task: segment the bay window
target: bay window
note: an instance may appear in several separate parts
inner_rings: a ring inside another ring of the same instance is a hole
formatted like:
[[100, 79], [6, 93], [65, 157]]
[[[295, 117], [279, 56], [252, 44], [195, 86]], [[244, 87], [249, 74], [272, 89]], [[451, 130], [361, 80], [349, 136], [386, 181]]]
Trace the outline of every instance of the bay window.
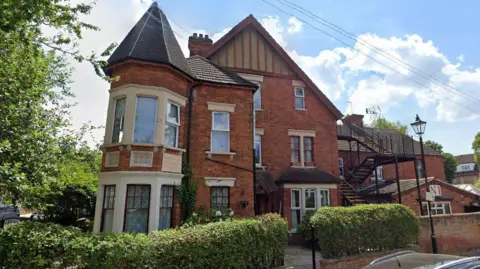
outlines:
[[147, 233], [148, 231], [149, 214], [150, 200], [150, 185], [127, 185], [127, 191], [125, 212], [125, 216], [124, 231], [131, 233]]
[[102, 215], [100, 231], [103, 232], [112, 232], [113, 230], [113, 222], [115, 203], [115, 194], [116, 186], [114, 185], [105, 185], [104, 188], [103, 204], [102, 211]]
[[317, 208], [316, 193], [316, 189], [305, 189], [305, 210], [313, 210]]
[[120, 143], [122, 140], [124, 129], [125, 110], [126, 106], [126, 98], [118, 98], [120, 99], [116, 99], [115, 104], [114, 119], [113, 126], [112, 143]]
[[299, 163], [300, 161], [300, 137], [298, 136], [292, 136], [290, 137], [291, 147], [291, 162], [294, 163]]
[[230, 116], [228, 112], [212, 112], [212, 123], [211, 146], [211, 152], [230, 152], [230, 123], [229, 116]]
[[257, 166], [260, 166], [261, 164], [261, 136], [259, 135], [255, 135], [254, 147], [255, 151], [255, 162]]
[[137, 96], [135, 122], [133, 139], [134, 143], [138, 143], [153, 144], [155, 140], [156, 115], [157, 113], [157, 98], [151, 97], [145, 97]]
[[299, 225], [303, 219], [307, 211], [312, 210], [316, 210], [322, 207], [326, 206], [330, 206], [330, 193], [329, 189], [319, 187], [311, 186], [300, 188], [291, 189], [291, 206], [291, 223], [292, 231], [296, 231]]
[[171, 228], [172, 218], [173, 207], [174, 191], [174, 186], [162, 186], [161, 189], [160, 206], [159, 221], [159, 225], [158, 230], [162, 230]]
[[165, 145], [172, 147], [178, 147], [178, 137], [180, 122], [180, 107], [177, 105], [170, 102], [167, 103], [167, 104], [165, 134], [165, 139], [164, 137], [165, 143], [164, 141]]

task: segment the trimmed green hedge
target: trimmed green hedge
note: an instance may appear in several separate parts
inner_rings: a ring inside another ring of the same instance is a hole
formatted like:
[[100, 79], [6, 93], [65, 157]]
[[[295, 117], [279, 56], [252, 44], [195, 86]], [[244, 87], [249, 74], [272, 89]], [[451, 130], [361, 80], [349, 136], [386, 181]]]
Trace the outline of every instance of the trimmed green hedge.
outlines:
[[78, 268], [98, 269], [102, 268], [109, 269], [126, 268], [130, 269], [141, 268], [189, 268], [193, 269], [216, 268], [270, 268], [276, 266], [283, 257], [283, 253], [288, 241], [288, 226], [286, 221], [277, 214], [268, 214], [254, 219], [244, 219], [214, 223], [187, 228], [183, 228], [154, 232], [149, 235], [139, 234], [104, 234], [82, 233], [77, 229], [67, 228], [53, 224], [30, 222], [21, 223], [7, 226], [4, 230], [0, 230], [0, 257], [6, 269], [15, 268], [24, 269], [65, 268], [72, 265]]
[[323, 256], [327, 258], [331, 258], [357, 254], [365, 252], [402, 248], [417, 244], [419, 231], [419, 221], [412, 210], [402, 205], [396, 204], [385, 204], [383, 205], [362, 205], [350, 207], [328, 207], [319, 209], [312, 217], [310, 221], [314, 228], [318, 246]]

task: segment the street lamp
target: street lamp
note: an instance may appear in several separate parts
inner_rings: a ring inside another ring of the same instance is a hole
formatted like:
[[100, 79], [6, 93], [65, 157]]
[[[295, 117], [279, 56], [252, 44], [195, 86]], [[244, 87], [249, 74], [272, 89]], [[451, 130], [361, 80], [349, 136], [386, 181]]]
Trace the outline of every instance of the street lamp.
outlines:
[[[426, 125], [426, 122], [421, 120], [417, 113], [416, 117], [415, 122], [410, 124], [412, 127], [417, 135], [419, 136], [421, 148], [422, 161], [423, 169], [423, 174], [425, 182], [426, 190], [429, 191], [426, 168], [424, 151], [422, 135], [424, 134]], [[431, 229], [431, 233], [432, 249], [433, 253], [438, 253], [437, 243], [432, 216], [431, 213], [431, 205], [430, 200], [427, 200], [429, 217]]]

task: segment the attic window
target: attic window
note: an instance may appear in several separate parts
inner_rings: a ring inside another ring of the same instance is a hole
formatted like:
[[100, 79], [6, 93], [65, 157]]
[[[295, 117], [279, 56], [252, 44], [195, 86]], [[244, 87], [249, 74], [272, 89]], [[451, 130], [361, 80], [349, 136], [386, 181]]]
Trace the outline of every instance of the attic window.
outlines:
[[304, 89], [302, 88], [296, 87], [294, 88], [295, 100], [295, 109], [298, 110], [304, 110], [305, 108], [305, 98]]

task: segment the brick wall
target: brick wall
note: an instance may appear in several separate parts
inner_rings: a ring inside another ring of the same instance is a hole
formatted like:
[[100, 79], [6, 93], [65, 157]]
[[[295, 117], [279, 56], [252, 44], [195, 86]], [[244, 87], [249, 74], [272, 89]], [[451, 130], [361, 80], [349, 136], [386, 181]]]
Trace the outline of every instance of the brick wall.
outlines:
[[[452, 200], [450, 201], [452, 213], [455, 214], [460, 213], [464, 213], [464, 206], [469, 206], [476, 197], [476, 196], [468, 192], [464, 191], [445, 183], [442, 181], [434, 180], [433, 182], [429, 182], [429, 184], [438, 184], [441, 188], [442, 196], [447, 196], [452, 197]], [[420, 208], [418, 202], [418, 196], [417, 187], [409, 190], [402, 193], [402, 203], [410, 208], [418, 215], [420, 215]], [[420, 193], [423, 195], [426, 191], [426, 186], [423, 184], [420, 188]], [[393, 199], [398, 199], [395, 195]]]
[[480, 176], [478, 173], [470, 174], [465, 174], [457, 173], [454, 182], [456, 184], [477, 184], [475, 183], [479, 180]]
[[319, 100], [309, 88], [305, 88], [305, 94], [306, 110], [295, 110], [294, 101], [294, 88], [292, 84], [293, 77], [289, 78], [271, 75], [272, 76], [265, 76], [261, 85], [261, 93], [262, 111], [256, 111], [256, 128], [264, 128], [264, 134], [262, 137], [262, 162], [272, 174], [277, 179], [291, 163], [290, 137], [288, 135], [288, 129], [311, 130], [316, 130], [316, 136], [314, 139], [314, 158], [316, 166], [325, 171], [334, 175], [338, 175], [338, 147], [336, 135], [336, 121], [334, 117], [325, 106]]
[[[235, 186], [230, 189], [230, 206], [234, 211], [236, 215], [249, 216], [254, 214], [253, 189], [253, 174], [252, 170], [253, 154], [253, 121], [252, 117], [253, 105], [253, 96], [251, 90], [236, 88], [203, 85], [195, 88], [192, 112], [192, 119], [190, 159], [193, 170], [193, 177], [199, 184], [197, 194], [197, 207], [203, 206], [208, 210], [210, 207], [210, 188], [204, 184], [204, 177], [236, 177]], [[206, 151], [210, 151], [211, 145], [212, 111], [208, 110], [208, 106], [207, 102], [213, 102], [231, 104], [235, 104], [235, 111], [230, 114], [230, 151], [236, 153], [233, 157], [222, 155], [212, 155], [212, 159], [228, 164], [222, 164], [208, 160]], [[248, 207], [242, 208], [240, 204], [241, 200], [248, 201]]]
[[[435, 232], [437, 240], [438, 249], [440, 253], [449, 254], [463, 254], [467, 252], [480, 249], [480, 213], [471, 213], [467, 214], [461, 214], [433, 217]], [[427, 252], [433, 251], [431, 247], [430, 226], [429, 218], [425, 216], [420, 218], [420, 223], [421, 227], [420, 231], [419, 242], [420, 246], [418, 251]]]

